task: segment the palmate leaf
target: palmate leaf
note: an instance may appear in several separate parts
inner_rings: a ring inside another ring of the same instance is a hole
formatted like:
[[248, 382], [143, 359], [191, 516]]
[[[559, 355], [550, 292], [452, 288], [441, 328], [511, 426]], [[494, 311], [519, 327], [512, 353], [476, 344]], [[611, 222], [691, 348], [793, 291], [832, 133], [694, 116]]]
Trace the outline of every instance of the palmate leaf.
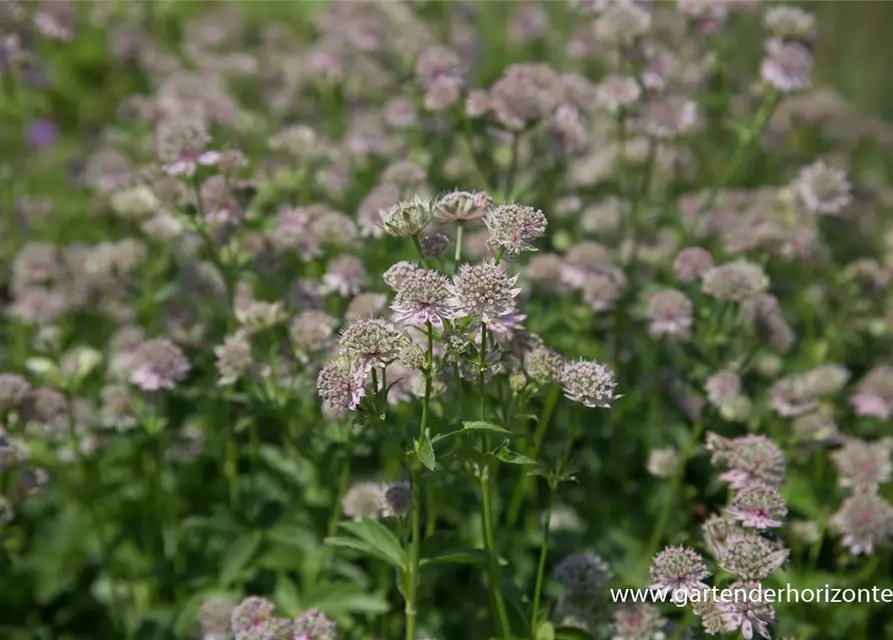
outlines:
[[403, 570], [406, 566], [406, 553], [396, 535], [380, 522], [366, 518], [362, 520], [344, 522], [339, 526], [351, 534], [353, 538], [334, 537], [325, 539], [327, 545], [349, 547], [383, 560], [398, 569]]

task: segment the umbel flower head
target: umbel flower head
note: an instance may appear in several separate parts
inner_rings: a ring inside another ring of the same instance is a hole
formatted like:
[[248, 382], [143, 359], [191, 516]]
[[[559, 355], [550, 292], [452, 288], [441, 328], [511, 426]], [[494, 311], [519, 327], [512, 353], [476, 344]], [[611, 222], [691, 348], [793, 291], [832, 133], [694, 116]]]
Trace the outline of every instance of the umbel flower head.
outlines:
[[337, 627], [335, 622], [316, 609], [311, 609], [301, 614], [295, 621], [291, 630], [292, 636], [286, 640], [335, 640], [337, 636]]
[[410, 275], [421, 269], [417, 263], [409, 261], [399, 261], [387, 269], [382, 276], [384, 282], [394, 291], [398, 291]]
[[412, 237], [420, 233], [429, 223], [434, 215], [433, 203], [416, 196], [410, 200], [400, 202], [381, 212], [381, 226], [388, 234], [398, 237]]
[[675, 289], [665, 289], [654, 293], [649, 299], [648, 316], [650, 321], [649, 332], [652, 337], [670, 336], [685, 337], [689, 335], [693, 320], [693, 305], [685, 294]]
[[501, 204], [487, 214], [483, 221], [491, 235], [487, 243], [490, 247], [502, 250], [509, 256], [514, 257], [524, 251], [536, 251], [536, 247], [529, 243], [546, 233], [546, 216], [538, 209], [521, 204]]
[[364, 519], [379, 519], [385, 506], [384, 485], [377, 482], [362, 481], [352, 485], [345, 493], [341, 502], [341, 507], [344, 515], [357, 521]]
[[855, 556], [864, 554], [872, 555], [877, 547], [886, 546], [893, 537], [893, 506], [872, 490], [856, 492], [846, 499], [831, 520], [832, 527], [842, 535], [842, 543]]
[[602, 587], [609, 582], [612, 577], [612, 573], [608, 565], [597, 555], [590, 553], [583, 552], [567, 556], [554, 567], [553, 578], [566, 589], [569, 595], [573, 597], [590, 596], [597, 594]]
[[719, 300], [741, 302], [749, 299], [766, 290], [769, 284], [768, 278], [760, 266], [743, 260], [739, 260], [714, 267], [704, 273], [702, 283], [702, 291], [707, 294]]
[[811, 212], [830, 215], [840, 214], [850, 202], [852, 198], [852, 186], [844, 171], [828, 165], [821, 160], [802, 168], [793, 184], [804, 206]]
[[347, 354], [355, 358], [364, 370], [374, 367], [383, 367], [396, 358], [402, 343], [403, 334], [397, 330], [393, 323], [381, 318], [370, 317], [355, 321], [343, 329], [340, 338], [340, 343]]
[[730, 488], [734, 490], [741, 490], [760, 483], [776, 486], [781, 484], [786, 468], [784, 454], [778, 446], [766, 437], [757, 435], [748, 435], [728, 441], [728, 450], [720, 456], [729, 470], [721, 475], [720, 479], [730, 483]]
[[779, 546], [759, 535], [749, 535], [737, 539], [726, 548], [725, 552], [719, 559], [719, 564], [721, 568], [745, 580], [761, 580], [767, 577], [783, 564], [789, 556], [789, 550]]
[[348, 357], [343, 355], [337, 357], [322, 368], [317, 379], [317, 393], [322, 399], [325, 408], [336, 415], [356, 408], [364, 395], [363, 383], [366, 369], [358, 365]]
[[559, 380], [563, 387], [565, 396], [588, 407], [600, 407], [609, 408], [611, 402], [622, 396], [615, 394], [616, 382], [614, 374], [609, 368], [597, 361], [581, 360], [575, 362], [571, 361], [564, 363], [560, 369]]
[[21, 402], [23, 401], [31, 387], [27, 380], [18, 374], [8, 373], [0, 373], [0, 413], [4, 413], [18, 407]]
[[501, 266], [490, 261], [477, 264], [463, 264], [448, 286], [451, 295], [450, 304], [454, 308], [455, 316], [461, 318], [471, 316], [479, 317], [485, 323], [495, 322], [502, 316], [510, 314], [515, 310], [514, 299], [522, 289], [513, 287], [518, 279], [517, 275], [510, 277]]
[[670, 592], [675, 602], [675, 593], [679, 591], [690, 592], [708, 587], [702, 581], [710, 575], [703, 560], [699, 554], [690, 548], [680, 547], [667, 547], [653, 558], [650, 572], [651, 582], [650, 589], [666, 593]]
[[771, 637], [767, 625], [775, 620], [775, 611], [774, 606], [770, 600], [766, 598], [760, 584], [756, 582], [736, 582], [728, 587], [733, 595], [728, 602], [720, 603], [725, 623], [725, 631], [729, 632], [740, 629], [742, 637], [746, 640], [752, 640], [754, 632], [767, 639]]
[[464, 223], [482, 218], [493, 206], [493, 199], [486, 192], [470, 192], [457, 190], [441, 195], [436, 201], [434, 207], [434, 215], [439, 219], [447, 222]]
[[258, 629], [273, 616], [274, 607], [273, 603], [261, 597], [255, 596], [249, 596], [240, 603], [233, 609], [231, 617], [231, 629], [237, 640]]
[[547, 223], [545, 216], [541, 211], [527, 205], [511, 204], [504, 204], [497, 207], [488, 213], [484, 220], [490, 235], [488, 243], [489, 247], [503, 250], [509, 257], [514, 257], [525, 251], [537, 251], [529, 242], [545, 234]]
[[854, 438], [847, 440], [843, 447], [831, 454], [840, 478], [840, 485], [844, 487], [851, 487], [855, 489], [875, 489], [880, 485], [890, 481], [893, 468], [891, 461], [891, 450], [893, 442], [889, 439], [873, 442], [868, 442]]
[[728, 511], [728, 515], [741, 522], [742, 526], [762, 529], [778, 527], [782, 526], [781, 518], [787, 515], [787, 508], [776, 487], [760, 483], [751, 486], [736, 494]]
[[141, 344], [133, 351], [132, 360], [132, 367], [129, 373], [130, 382], [144, 391], [157, 391], [161, 389], [172, 389], [185, 378], [190, 369], [190, 365], [182, 351], [178, 346], [169, 340], [163, 338], [147, 340]]
[[418, 269], [406, 277], [397, 293], [391, 308], [397, 312], [396, 321], [415, 326], [425, 326], [427, 322], [441, 329], [443, 328], [443, 320], [452, 318], [453, 312], [449, 304], [449, 283], [447, 277], [434, 270]]

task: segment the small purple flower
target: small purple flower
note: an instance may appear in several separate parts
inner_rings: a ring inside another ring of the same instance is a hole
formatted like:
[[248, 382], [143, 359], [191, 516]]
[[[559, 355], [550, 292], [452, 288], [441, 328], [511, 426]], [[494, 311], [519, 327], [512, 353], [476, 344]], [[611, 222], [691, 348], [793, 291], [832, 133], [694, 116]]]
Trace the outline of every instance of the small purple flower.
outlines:
[[45, 119], [40, 119], [33, 122], [28, 129], [27, 141], [31, 146], [42, 149], [53, 146], [57, 140], [59, 135], [59, 131], [58, 127], [53, 121]]

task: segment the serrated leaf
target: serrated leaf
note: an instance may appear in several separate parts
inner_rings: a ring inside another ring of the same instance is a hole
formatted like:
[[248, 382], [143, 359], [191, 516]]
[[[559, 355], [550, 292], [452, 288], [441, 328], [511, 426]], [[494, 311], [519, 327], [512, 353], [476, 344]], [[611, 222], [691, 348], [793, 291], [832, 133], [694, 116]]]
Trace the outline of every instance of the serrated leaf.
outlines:
[[359, 521], [350, 521], [341, 523], [341, 527], [366, 544], [380, 557], [396, 568], [403, 570], [406, 565], [406, 554], [396, 535], [380, 522], [366, 518]]
[[486, 421], [465, 421], [463, 424], [463, 431], [471, 431], [497, 433], [503, 435], [511, 435], [511, 432], [503, 427]]
[[443, 563], [474, 564], [486, 564], [488, 557], [487, 552], [481, 549], [467, 548], [462, 548], [458, 549], [448, 549], [421, 554], [420, 561], [420, 565]]
[[234, 542], [224, 555], [223, 561], [220, 568], [220, 586], [226, 587], [233, 583], [247, 567], [259, 549], [262, 538], [258, 532], [252, 532], [242, 536]]
[[435, 469], [435, 455], [432, 443], [430, 437], [430, 432], [427, 428], [421, 439], [418, 443], [416, 449], [417, 456], [423, 465], [428, 469], [432, 471]]
[[531, 466], [540, 464], [537, 461], [524, 455], [506, 448], [502, 448], [495, 452], [495, 457], [502, 462], [509, 464], [520, 465], [526, 465]]

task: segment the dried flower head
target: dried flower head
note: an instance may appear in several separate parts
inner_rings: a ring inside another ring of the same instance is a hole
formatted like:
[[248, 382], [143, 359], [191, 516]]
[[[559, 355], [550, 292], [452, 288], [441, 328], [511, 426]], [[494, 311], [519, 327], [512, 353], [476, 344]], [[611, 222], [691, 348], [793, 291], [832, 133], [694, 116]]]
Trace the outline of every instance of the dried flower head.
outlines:
[[565, 362], [560, 370], [559, 379], [563, 387], [565, 396], [588, 407], [602, 407], [609, 408], [612, 401], [620, 397], [616, 392], [616, 381], [613, 371], [599, 362], [582, 360]]
[[170, 340], [160, 338], [146, 341], [141, 344], [133, 351], [132, 362], [132, 367], [129, 372], [129, 381], [136, 386], [145, 391], [157, 391], [161, 389], [172, 389], [180, 382], [184, 380], [191, 367], [182, 350]]
[[408, 201], [402, 201], [385, 210], [381, 211], [381, 225], [385, 232], [395, 237], [412, 237], [420, 233], [430, 222], [434, 214], [434, 203], [416, 196]]
[[382, 491], [383, 502], [382, 515], [385, 517], [393, 517], [406, 514], [412, 508], [412, 489], [410, 484], [406, 482], [399, 482], [388, 484], [383, 486]]
[[777, 489], [773, 486], [757, 483], [747, 487], [734, 496], [731, 506], [727, 511], [728, 515], [741, 522], [742, 526], [763, 529], [783, 526], [781, 520], [787, 513], [787, 508]]
[[886, 546], [893, 537], [893, 507], [875, 491], [856, 491], [847, 498], [831, 519], [831, 526], [842, 535], [842, 543], [855, 556], [864, 554], [869, 555], [873, 554], [877, 547]]
[[572, 597], [591, 596], [596, 594], [612, 579], [612, 573], [608, 565], [598, 555], [583, 552], [574, 554], [566, 557], [555, 566], [553, 573], [554, 579], [566, 589]]
[[888, 437], [879, 441], [869, 442], [855, 438], [848, 438], [841, 449], [835, 451], [831, 455], [837, 469], [841, 486], [861, 490], [867, 489], [876, 490], [879, 485], [889, 482], [893, 471], [893, 464], [891, 464], [891, 450], [893, 450], [893, 442]]
[[484, 220], [490, 235], [488, 246], [504, 251], [507, 256], [514, 257], [525, 251], [536, 251], [536, 247], [529, 243], [545, 234], [547, 223], [545, 216], [541, 211], [527, 205], [511, 204], [503, 204], [488, 212]]
[[755, 264], [741, 260], [713, 267], [703, 274], [702, 287], [703, 292], [720, 300], [741, 302], [753, 297], [767, 289], [769, 280], [762, 268]]
[[703, 560], [699, 554], [693, 550], [685, 547], [667, 547], [653, 558], [650, 570], [651, 584], [649, 588], [661, 592], [670, 592], [674, 602], [678, 597], [677, 592], [689, 592], [706, 588], [703, 580], [710, 575]]
[[337, 415], [349, 410], [355, 409], [364, 395], [363, 383], [366, 369], [362, 366], [358, 366], [349, 358], [345, 356], [339, 356], [324, 366], [317, 377], [317, 393], [322, 398], [324, 408], [332, 414]]
[[453, 314], [449, 300], [450, 294], [448, 278], [437, 271], [425, 269], [417, 269], [404, 280], [397, 293], [391, 308], [398, 313], [394, 320], [411, 325], [424, 327], [428, 322], [442, 330], [443, 320], [452, 318]]
[[664, 336], [679, 337], [689, 337], [693, 320], [693, 306], [686, 294], [674, 289], [665, 289], [652, 294], [649, 300], [648, 312], [649, 326], [649, 334], [655, 338]]
[[843, 211], [852, 200], [852, 186], [845, 171], [831, 166], [822, 161], [818, 161], [801, 169], [792, 186], [796, 191], [807, 210], [820, 214], [837, 215]]
[[502, 267], [492, 262], [485, 262], [477, 264], [463, 264], [448, 286], [451, 296], [451, 305], [454, 309], [456, 317], [477, 316], [487, 323], [494, 322], [501, 316], [511, 314], [515, 308], [514, 299], [522, 289], [513, 287], [518, 279], [517, 275], [510, 277]]
[[425, 235], [420, 239], [419, 244], [423, 257], [428, 258], [435, 258], [443, 254], [449, 248], [451, 241], [449, 237], [442, 233], [436, 232]]

